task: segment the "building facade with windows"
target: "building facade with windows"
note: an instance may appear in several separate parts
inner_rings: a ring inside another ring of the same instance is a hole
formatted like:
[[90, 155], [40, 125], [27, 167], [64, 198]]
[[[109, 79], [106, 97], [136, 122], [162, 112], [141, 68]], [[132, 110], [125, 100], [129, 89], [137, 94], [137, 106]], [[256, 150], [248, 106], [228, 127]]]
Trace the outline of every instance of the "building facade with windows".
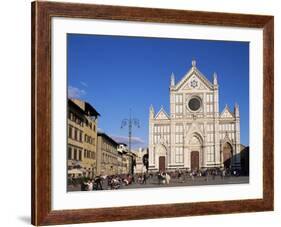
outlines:
[[127, 155], [129, 151], [127, 145], [124, 143], [119, 143], [117, 149], [118, 152], [120, 157], [119, 158], [119, 168], [120, 168], [119, 170], [120, 174], [128, 174], [129, 172], [129, 158], [131, 158]]
[[101, 132], [98, 132], [97, 151], [97, 175], [114, 175], [119, 174], [120, 168], [119, 166], [120, 156], [117, 149], [118, 147], [118, 143], [106, 134]]
[[226, 105], [222, 112], [219, 111], [219, 86], [216, 73], [214, 73], [212, 84], [198, 69], [195, 61], [192, 61], [192, 65], [190, 69], [177, 84], [173, 73], [171, 76], [170, 87], [170, 115], [165, 111], [163, 107], [155, 114], [153, 106], [150, 107], [149, 116], [149, 171], [161, 171], [178, 169], [193, 170], [198, 170], [204, 168], [224, 167], [225, 168], [240, 168], [240, 120], [239, 107], [236, 103], [233, 111]]
[[83, 176], [88, 177], [93, 177], [96, 173], [97, 169], [96, 156], [97, 148], [96, 144], [97, 140], [97, 120], [99, 113], [88, 103], [81, 100], [75, 99], [68, 99], [68, 141], [67, 145], [68, 153], [68, 169], [70, 174], [76, 171], [75, 177], [79, 177]]
[[118, 147], [117, 148], [118, 151], [120, 156], [121, 156], [121, 163], [119, 163], [120, 167], [122, 166], [122, 170], [119, 172], [122, 174], [132, 174], [134, 173], [134, 169], [136, 161], [136, 156], [135, 152], [129, 151], [127, 144], [123, 143], [119, 143]]

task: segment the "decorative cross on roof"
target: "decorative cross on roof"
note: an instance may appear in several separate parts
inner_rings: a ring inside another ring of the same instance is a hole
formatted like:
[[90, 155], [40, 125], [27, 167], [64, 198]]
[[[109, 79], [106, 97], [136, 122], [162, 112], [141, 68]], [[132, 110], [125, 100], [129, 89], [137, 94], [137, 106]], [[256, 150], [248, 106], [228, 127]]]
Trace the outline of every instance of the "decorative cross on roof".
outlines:
[[196, 67], [196, 61], [194, 60], [192, 60], [192, 66], [195, 67]]

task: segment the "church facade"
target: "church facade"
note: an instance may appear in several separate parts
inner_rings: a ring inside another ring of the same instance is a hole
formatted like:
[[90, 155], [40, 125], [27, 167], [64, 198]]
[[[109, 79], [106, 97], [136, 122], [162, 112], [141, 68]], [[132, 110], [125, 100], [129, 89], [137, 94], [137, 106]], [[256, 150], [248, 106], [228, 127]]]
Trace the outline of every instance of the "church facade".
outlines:
[[151, 105], [149, 112], [149, 171], [166, 171], [179, 169], [190, 170], [198, 170], [204, 168], [240, 168], [240, 117], [238, 104], [236, 103], [233, 111], [226, 105], [222, 112], [219, 111], [219, 86], [216, 73], [213, 74], [213, 81], [211, 82], [199, 71], [196, 65], [196, 61], [192, 61], [192, 65], [190, 69], [177, 84], [173, 73], [171, 76], [170, 87], [170, 115], [165, 111], [163, 107], [156, 113]]

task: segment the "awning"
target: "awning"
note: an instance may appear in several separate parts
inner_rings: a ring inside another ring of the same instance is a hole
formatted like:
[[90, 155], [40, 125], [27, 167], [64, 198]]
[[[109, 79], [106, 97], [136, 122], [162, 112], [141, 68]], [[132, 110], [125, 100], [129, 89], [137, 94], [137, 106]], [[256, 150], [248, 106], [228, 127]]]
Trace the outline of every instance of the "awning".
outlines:
[[68, 170], [68, 174], [83, 174], [83, 171], [78, 169], [70, 169], [72, 170]]

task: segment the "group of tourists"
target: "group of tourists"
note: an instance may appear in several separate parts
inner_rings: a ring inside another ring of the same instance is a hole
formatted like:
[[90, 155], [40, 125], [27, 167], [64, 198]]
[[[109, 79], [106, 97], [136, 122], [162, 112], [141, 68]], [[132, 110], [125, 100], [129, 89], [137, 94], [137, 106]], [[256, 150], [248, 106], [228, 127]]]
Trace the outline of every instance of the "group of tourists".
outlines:
[[98, 176], [94, 177], [94, 179], [89, 179], [81, 182], [81, 191], [86, 191], [99, 190], [103, 190], [102, 184], [103, 178], [101, 176]]
[[[218, 177], [219, 177], [223, 180], [226, 177], [235, 176], [239, 176], [239, 174], [240, 174], [238, 170], [233, 170], [225, 168], [214, 168], [210, 169], [196, 170], [183, 172], [179, 175], [190, 177], [193, 181], [196, 177], [204, 177], [206, 181], [210, 180], [210, 179], [214, 180]], [[181, 176], [177, 177], [180, 178], [180, 177]]]
[[90, 179], [82, 180], [81, 185], [81, 191], [103, 190], [106, 189], [118, 189], [122, 186], [127, 186], [133, 183], [136, 184], [146, 184], [147, 176], [147, 174], [143, 173], [145, 174], [138, 174], [133, 175], [129, 174], [109, 175], [101, 176], [97, 176], [92, 179]]
[[146, 184], [147, 180], [147, 174], [145, 173], [141, 174], [137, 174], [131, 175], [133, 174], [121, 175], [117, 175], [107, 176], [107, 185], [108, 185], [110, 189], [117, 189], [121, 187], [122, 186], [127, 186], [131, 184]]
[[166, 172], [161, 171], [157, 173], [158, 182], [159, 186], [161, 184], [170, 184], [171, 176]]
[[196, 180], [194, 179], [202, 179], [206, 181], [218, 179], [216, 178], [221, 177], [219, 178], [223, 180], [227, 177], [234, 176], [239, 176], [239, 173], [240, 174], [238, 170], [225, 169], [219, 168], [215, 168], [211, 169], [192, 170], [182, 170], [178, 169], [178, 170], [163, 172], [165, 171], [160, 171], [155, 174], [152, 174], [148, 175], [152, 178], [156, 178], [154, 177], [157, 176], [158, 182], [158, 184], [170, 184], [171, 179], [173, 182], [179, 183], [183, 183], [189, 180], [194, 181]]
[[214, 168], [210, 169], [192, 170], [194, 171], [186, 170], [180, 170], [180, 169], [172, 171], [161, 171], [154, 173], [129, 174], [110, 175], [104, 176], [97, 176], [92, 179], [88, 179], [81, 182], [81, 191], [88, 191], [97, 190], [112, 189], [112, 190], [127, 186], [133, 184], [149, 184], [168, 185], [172, 182], [173, 183], [184, 183], [188, 181], [194, 182], [196, 178], [207, 181], [214, 180], [220, 177], [223, 181], [225, 177], [234, 176], [239, 176], [239, 172], [240, 171], [236, 170]]

